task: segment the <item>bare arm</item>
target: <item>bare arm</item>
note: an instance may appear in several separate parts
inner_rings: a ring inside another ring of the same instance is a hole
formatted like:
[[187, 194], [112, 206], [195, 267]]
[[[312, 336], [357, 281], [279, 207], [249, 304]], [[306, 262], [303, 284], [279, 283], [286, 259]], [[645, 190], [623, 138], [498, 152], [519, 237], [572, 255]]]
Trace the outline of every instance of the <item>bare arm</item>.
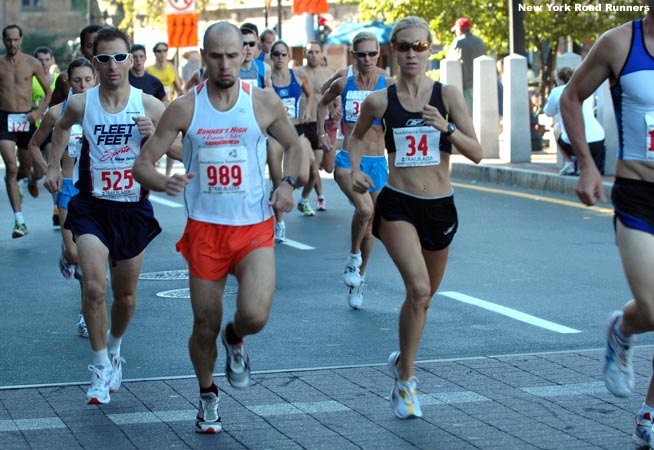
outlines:
[[[311, 111], [313, 110], [314, 102], [314, 95], [308, 78], [304, 72], [300, 72], [302, 80], [301, 85], [302, 90], [307, 99], [303, 114], [302, 121], [304, 123], [311, 121]], [[298, 73], [296, 70], [296, 76]]]
[[361, 172], [360, 165], [365, 145], [365, 136], [372, 126], [374, 121], [382, 117], [387, 105], [386, 89], [371, 93], [361, 105], [360, 113], [358, 117], [354, 128], [348, 140], [348, 151], [351, 169], [350, 170], [350, 175], [352, 179], [353, 188], [356, 192], [365, 193], [373, 184], [372, 179], [367, 175]]
[[45, 95], [38, 109], [34, 112], [33, 117], [35, 121], [41, 118], [48, 107], [50, 103], [52, 95], [51, 89], [42, 67], [38, 60], [34, 59], [35, 65], [34, 75], [43, 89]]
[[186, 132], [193, 113], [194, 96], [183, 96], [173, 102], [162, 114], [153, 135], [150, 136], [141, 149], [140, 153], [135, 162], [133, 169], [134, 178], [145, 188], [156, 191], [164, 191], [171, 195], [178, 195], [193, 177], [193, 174], [176, 174], [168, 178], [156, 170], [155, 164], [171, 146], [180, 132]]
[[40, 170], [45, 173], [47, 170], [48, 164], [39, 148], [47, 138], [50, 132], [52, 131], [56, 121], [61, 115], [62, 104], [59, 104], [49, 109], [39, 126], [32, 136], [28, 144], [28, 150], [35, 163], [38, 165]]
[[618, 28], [605, 33], [594, 45], [584, 61], [575, 71], [562, 94], [560, 101], [561, 116], [573, 150], [579, 163], [581, 174], [576, 190], [581, 201], [588, 206], [592, 205], [598, 200], [607, 201], [600, 173], [595, 165], [585, 138], [585, 127], [582, 110], [583, 101], [589, 96], [607, 79], [611, 77], [613, 72], [611, 62], [615, 55], [620, 55], [622, 50], [619, 40], [624, 38], [624, 30]]
[[51, 148], [46, 175], [46, 179], [44, 185], [49, 192], [53, 193], [60, 191], [62, 182], [61, 167], [61, 158], [70, 139], [71, 128], [77, 122], [82, 123], [84, 113], [86, 97], [86, 93], [72, 96], [68, 101], [63, 115], [56, 121], [52, 134]]
[[333, 101], [339, 97], [342, 93], [345, 80], [346, 79], [342, 78], [334, 81], [327, 92], [322, 97], [317, 106], [317, 131], [322, 148], [327, 151], [332, 151], [332, 144], [329, 138], [326, 134], [325, 127], [325, 121], [329, 107]]

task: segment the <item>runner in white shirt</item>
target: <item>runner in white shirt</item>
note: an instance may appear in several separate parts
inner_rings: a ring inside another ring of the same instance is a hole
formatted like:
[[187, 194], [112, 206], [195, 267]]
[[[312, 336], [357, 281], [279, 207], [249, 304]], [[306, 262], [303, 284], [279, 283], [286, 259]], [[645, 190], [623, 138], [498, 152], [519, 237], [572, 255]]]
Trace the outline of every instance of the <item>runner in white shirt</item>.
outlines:
[[[273, 211], [288, 212], [293, 208], [293, 189], [307, 180], [296, 181], [302, 164], [302, 150], [296, 133], [286, 116], [283, 104], [275, 92], [254, 87], [238, 78], [244, 54], [243, 37], [238, 27], [225, 22], [210, 25], [204, 36], [203, 60], [207, 68], [207, 80], [169, 106], [152, 138], [146, 143], [135, 165], [134, 176], [144, 187], [174, 195], [184, 194], [188, 219], [186, 229], [176, 247], [188, 261], [194, 325], [189, 342], [190, 355], [199, 382], [200, 398], [195, 430], [200, 433], [218, 433], [223, 429], [218, 410], [218, 389], [213, 380], [217, 351], [216, 340], [219, 334], [225, 348], [227, 379], [233, 387], [244, 390], [250, 383], [250, 365], [243, 338], [260, 331], [267, 323], [275, 287], [274, 226]], [[285, 148], [284, 176], [268, 201], [265, 176], [267, 131]], [[154, 165], [179, 132], [183, 132], [183, 157], [186, 173], [167, 177], [157, 172]], [[229, 274], [235, 275], [239, 285], [235, 317], [221, 331], [223, 290]]]

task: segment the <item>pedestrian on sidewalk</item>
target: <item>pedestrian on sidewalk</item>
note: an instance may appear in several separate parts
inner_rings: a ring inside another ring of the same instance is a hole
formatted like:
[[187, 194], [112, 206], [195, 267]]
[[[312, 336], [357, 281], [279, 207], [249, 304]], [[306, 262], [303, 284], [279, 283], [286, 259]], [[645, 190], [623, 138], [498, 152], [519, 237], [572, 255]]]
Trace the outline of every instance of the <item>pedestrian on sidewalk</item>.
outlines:
[[[238, 77], [245, 54], [242, 33], [237, 27], [226, 22], [218, 22], [208, 28], [204, 36], [202, 53], [208, 79], [188, 94], [175, 100], [167, 109], [154, 135], [149, 139], [135, 165], [134, 176], [143, 186], [172, 195], [184, 194], [188, 219], [185, 231], [177, 246], [189, 265], [191, 301], [194, 319], [193, 329], [189, 342], [189, 352], [199, 384], [199, 408], [196, 420], [196, 431], [200, 433], [219, 433], [223, 428], [218, 409], [219, 392], [212, 376], [218, 352], [216, 343], [219, 333], [225, 350], [227, 380], [235, 389], [246, 389], [250, 383], [250, 365], [243, 338], [261, 331], [268, 321], [275, 285], [274, 222], [272, 209], [288, 212], [293, 208], [293, 190], [301, 183], [296, 181], [303, 160], [301, 147], [296, 132], [288, 120], [281, 100], [272, 90], [256, 88]], [[285, 149], [284, 176], [268, 201], [265, 173], [267, 136], [269, 132]], [[186, 172], [167, 177], [157, 172], [154, 164], [172, 144], [179, 131], [183, 133], [183, 156]], [[229, 274], [235, 275], [239, 285], [234, 318], [221, 331], [224, 288]]]
[[[560, 101], [561, 95], [573, 73], [573, 69], [567, 66], [560, 68], [557, 72], [557, 86], [551, 91], [543, 111], [549, 117], [557, 117], [557, 122], [553, 130], [558, 148], [565, 162], [560, 174], [563, 175], [577, 175], [577, 166], [576, 162], [565, 127], [561, 120]], [[594, 100], [592, 94], [583, 103], [582, 109], [583, 113], [585, 129], [585, 137], [589, 147], [591, 154], [600, 173], [604, 175], [605, 153], [605, 133], [599, 121], [595, 118], [594, 111]]]
[[375, 185], [373, 179], [359, 169], [365, 145], [365, 136], [378, 118], [384, 123], [384, 136], [389, 159], [389, 177], [376, 202], [372, 233], [382, 241], [404, 280], [406, 296], [400, 312], [399, 329], [400, 351], [391, 352], [388, 361], [394, 384], [390, 398], [393, 411], [398, 418], [422, 417], [422, 412], [418, 398], [414, 364], [431, 300], [444, 276], [450, 244], [457, 229], [458, 221], [449, 172], [449, 160], [453, 146], [476, 164], [483, 157], [464, 98], [457, 88], [432, 81], [425, 73], [432, 46], [432, 34], [425, 19], [412, 16], [398, 20], [391, 34], [392, 51], [399, 67], [398, 83], [368, 95], [361, 107], [361, 112], [349, 140], [349, 153], [352, 182], [355, 191], [363, 193]]
[[[633, 298], [624, 305], [623, 309], [612, 314], [607, 331], [605, 362], [603, 371], [607, 390], [619, 397], [628, 397], [632, 392], [635, 384], [632, 363], [632, 352], [636, 334], [654, 331], [654, 279], [652, 272], [654, 261], [654, 57], [654, 0], [643, 0], [648, 9], [645, 17], [623, 24], [604, 33], [593, 46], [585, 60], [572, 76], [561, 98], [561, 113], [574, 152], [580, 165], [581, 173], [576, 190], [581, 202], [590, 206], [598, 201], [607, 201], [601, 176], [589, 149], [584, 131], [583, 103], [606, 79], [610, 81], [617, 118], [619, 150], [612, 196], [615, 213], [614, 227], [623, 267]], [[633, 436], [636, 445], [654, 448], [654, 431], [651, 426], [654, 415], [654, 378], [651, 378], [644, 403], [636, 417], [636, 426]]]

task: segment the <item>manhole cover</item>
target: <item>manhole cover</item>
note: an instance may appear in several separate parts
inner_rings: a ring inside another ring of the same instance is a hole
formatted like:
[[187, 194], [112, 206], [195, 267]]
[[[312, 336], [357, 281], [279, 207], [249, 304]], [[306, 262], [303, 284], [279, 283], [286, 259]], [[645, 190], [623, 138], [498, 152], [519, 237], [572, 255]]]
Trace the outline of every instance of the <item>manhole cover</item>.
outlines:
[[156, 272], [142, 273], [139, 277], [140, 280], [185, 280], [189, 279], [188, 270], [173, 270], [171, 271], [162, 271]]
[[[157, 297], [168, 298], [190, 298], [190, 288], [184, 288], [182, 289], [177, 289], [159, 292], [157, 293]], [[235, 294], [239, 291], [236, 287], [226, 286], [224, 290], [224, 297]]]

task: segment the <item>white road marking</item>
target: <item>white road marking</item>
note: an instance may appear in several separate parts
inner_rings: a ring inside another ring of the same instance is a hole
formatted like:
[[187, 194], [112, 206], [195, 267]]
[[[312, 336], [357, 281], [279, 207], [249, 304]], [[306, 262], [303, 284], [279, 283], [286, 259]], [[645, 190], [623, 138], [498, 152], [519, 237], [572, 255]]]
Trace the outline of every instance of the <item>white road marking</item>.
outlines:
[[489, 311], [498, 313], [520, 321], [556, 332], [564, 334], [580, 333], [581, 331], [539, 318], [519, 311], [470, 296], [461, 293], [448, 291], [449, 292], [438, 292], [439, 295], [445, 296], [455, 300], [485, 309]]
[[174, 208], [181, 208], [185, 205], [154, 195], [151, 194], [149, 197], [149, 201], [157, 203]]
[[28, 431], [34, 430], [55, 429], [68, 428], [58, 417], [48, 417], [46, 418], [23, 419], [9, 420], [0, 420], [0, 432], [5, 432]]
[[540, 397], [569, 396], [572, 395], [580, 395], [600, 393], [606, 393], [607, 391], [604, 382], [591, 382], [589, 383], [583, 383], [563, 385], [544, 386], [521, 388], [521, 390], [532, 395]]
[[[287, 403], [283, 402], [245, 406], [252, 412], [262, 417], [307, 414], [315, 414], [350, 411], [349, 407], [337, 401], [327, 399], [327, 401]], [[183, 422], [194, 420], [197, 413], [196, 409], [148, 411], [130, 413], [107, 414], [107, 417], [117, 426], [136, 424]], [[521, 388], [522, 392], [539, 397], [546, 397], [588, 395], [607, 392], [603, 382], [590, 382], [573, 384], [529, 387]], [[422, 406], [432, 405], [436, 406], [477, 402], [487, 402], [492, 400], [480, 394], [470, 391], [454, 391], [450, 392], [422, 393], [418, 395]], [[0, 420], [0, 432], [35, 431], [68, 428], [57, 416], [31, 419]]]
[[315, 248], [310, 246], [293, 240], [287, 239], [285, 241], [280, 244], [286, 245], [300, 250], [314, 250]]

